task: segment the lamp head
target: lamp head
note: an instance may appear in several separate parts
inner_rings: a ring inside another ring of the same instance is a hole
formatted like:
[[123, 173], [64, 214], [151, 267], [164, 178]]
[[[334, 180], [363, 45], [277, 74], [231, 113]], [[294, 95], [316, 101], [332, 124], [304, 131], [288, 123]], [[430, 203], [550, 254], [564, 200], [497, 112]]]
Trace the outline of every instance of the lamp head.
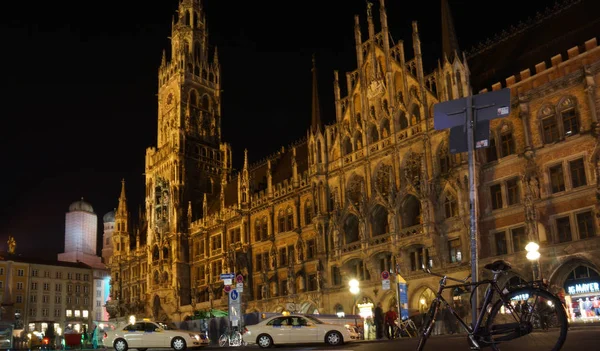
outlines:
[[525, 249], [527, 252], [531, 252], [538, 251], [539, 249], [539, 245], [537, 243], [533, 242], [529, 242], [525, 247]]

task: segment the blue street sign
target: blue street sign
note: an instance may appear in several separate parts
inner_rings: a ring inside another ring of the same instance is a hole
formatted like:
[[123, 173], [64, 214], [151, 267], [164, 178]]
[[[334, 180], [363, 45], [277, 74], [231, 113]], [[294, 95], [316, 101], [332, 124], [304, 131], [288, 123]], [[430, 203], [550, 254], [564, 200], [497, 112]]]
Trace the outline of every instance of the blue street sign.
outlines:
[[237, 300], [239, 296], [239, 294], [236, 289], [232, 289], [230, 293], [231, 299], [233, 301]]
[[235, 278], [235, 274], [233, 273], [223, 273], [225, 274], [220, 274], [220, 279], [222, 280], [229, 279], [233, 279]]

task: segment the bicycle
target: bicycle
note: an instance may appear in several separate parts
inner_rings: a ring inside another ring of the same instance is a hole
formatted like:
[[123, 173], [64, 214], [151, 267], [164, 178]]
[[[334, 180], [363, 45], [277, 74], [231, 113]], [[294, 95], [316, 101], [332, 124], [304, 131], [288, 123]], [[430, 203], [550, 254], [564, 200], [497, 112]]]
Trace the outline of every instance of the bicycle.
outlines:
[[230, 331], [229, 329], [219, 337], [219, 347], [232, 346], [230, 347], [246, 346], [246, 342], [243, 339], [242, 334], [238, 331], [234, 329]]
[[[549, 291], [543, 281], [533, 281], [514, 287], [506, 287], [501, 289], [496, 282], [501, 274], [505, 274], [512, 268], [508, 262], [500, 260], [484, 266], [493, 273], [493, 278], [469, 283], [470, 275], [463, 280], [455, 279], [447, 276], [434, 273], [429, 269], [423, 269], [429, 274], [441, 277], [438, 290], [428, 312], [424, 316], [417, 350], [422, 351], [432, 331], [439, 308], [443, 302], [462, 328], [466, 330], [469, 344], [472, 350], [478, 350], [484, 347], [490, 347], [495, 351], [500, 350], [499, 345], [506, 345], [506, 350], [514, 349], [516, 344], [522, 344], [522, 340], [518, 341], [521, 337], [528, 336], [549, 345], [543, 349], [555, 351], [560, 350], [566, 339], [568, 327], [568, 320], [560, 299]], [[476, 290], [480, 285], [488, 285], [483, 300], [483, 305], [475, 319], [474, 325], [465, 323], [441, 294], [445, 289], [465, 288], [471, 288], [471, 299]], [[449, 279], [461, 284], [445, 285]], [[487, 318], [484, 325], [483, 320], [487, 313]]]

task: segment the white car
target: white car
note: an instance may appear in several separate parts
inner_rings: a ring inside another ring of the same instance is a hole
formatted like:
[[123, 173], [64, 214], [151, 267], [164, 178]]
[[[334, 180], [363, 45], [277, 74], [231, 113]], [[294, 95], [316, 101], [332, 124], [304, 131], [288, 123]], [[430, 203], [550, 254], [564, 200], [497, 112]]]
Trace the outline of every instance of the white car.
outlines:
[[136, 349], [140, 351], [144, 351], [150, 348], [172, 348], [177, 351], [181, 351], [190, 348], [194, 348], [210, 344], [209, 341], [204, 333], [182, 330], [177, 329], [174, 324], [168, 324], [146, 320], [118, 328], [114, 330], [107, 330], [104, 334], [103, 344], [106, 346], [112, 345], [116, 351], [125, 351], [129, 349]]
[[276, 316], [266, 319], [255, 325], [250, 325], [246, 326], [243, 335], [244, 341], [250, 344], [257, 344], [262, 348], [268, 348], [275, 344], [300, 343], [325, 343], [331, 345], [339, 345], [351, 340], [350, 334], [346, 326], [326, 323], [318, 319], [311, 316], [293, 314], [286, 316]]

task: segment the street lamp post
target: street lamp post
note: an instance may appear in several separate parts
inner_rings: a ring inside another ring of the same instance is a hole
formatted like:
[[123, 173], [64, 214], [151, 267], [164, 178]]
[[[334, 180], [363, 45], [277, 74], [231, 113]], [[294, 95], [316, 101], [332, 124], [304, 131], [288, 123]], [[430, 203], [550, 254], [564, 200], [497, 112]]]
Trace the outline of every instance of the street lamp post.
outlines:
[[525, 249], [527, 252], [526, 256], [528, 260], [532, 261], [533, 281], [540, 279], [541, 273], [539, 265], [539, 259], [541, 255], [539, 251], [539, 245], [534, 242], [530, 242], [526, 245]]
[[353, 295], [354, 299], [353, 301], [352, 312], [354, 314], [355, 324], [355, 325], [358, 329], [356, 314], [356, 308], [357, 298], [360, 291], [359, 282], [358, 280], [354, 279], [353, 279], [349, 281], [349, 290], [352, 295]]

